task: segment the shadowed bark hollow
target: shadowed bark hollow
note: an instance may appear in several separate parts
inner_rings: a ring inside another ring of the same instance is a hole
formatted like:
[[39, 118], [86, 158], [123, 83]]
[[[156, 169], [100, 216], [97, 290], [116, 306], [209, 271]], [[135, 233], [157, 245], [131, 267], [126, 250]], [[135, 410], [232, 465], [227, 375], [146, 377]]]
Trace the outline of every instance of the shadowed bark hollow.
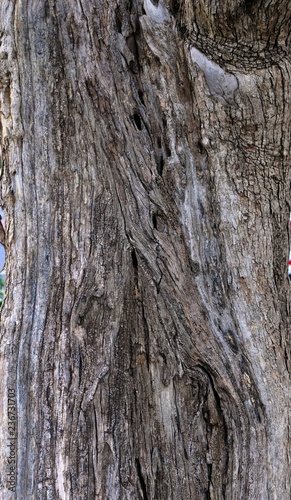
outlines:
[[0, 73], [1, 201], [6, 217], [6, 291], [1, 316], [0, 499], [201, 500], [290, 500], [290, 330], [290, 287], [287, 276], [288, 226], [290, 207], [290, 1], [130, 0], [35, 1], [0, 1]]

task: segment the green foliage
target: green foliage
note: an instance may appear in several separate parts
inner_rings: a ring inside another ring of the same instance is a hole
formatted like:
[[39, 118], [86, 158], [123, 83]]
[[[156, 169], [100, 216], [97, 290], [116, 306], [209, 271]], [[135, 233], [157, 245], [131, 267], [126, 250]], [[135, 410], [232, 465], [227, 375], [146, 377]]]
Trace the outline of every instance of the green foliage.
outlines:
[[4, 279], [2, 275], [0, 275], [0, 307], [2, 306], [4, 293]]

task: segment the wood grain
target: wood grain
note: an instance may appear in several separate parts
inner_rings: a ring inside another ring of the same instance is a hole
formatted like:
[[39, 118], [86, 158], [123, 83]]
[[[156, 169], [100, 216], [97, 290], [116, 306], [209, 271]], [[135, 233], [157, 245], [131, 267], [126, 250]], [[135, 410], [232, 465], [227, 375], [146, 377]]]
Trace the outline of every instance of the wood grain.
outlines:
[[[290, 429], [290, 289], [287, 272], [290, 195], [290, 52], [289, 48], [290, 12], [287, 1], [270, 1], [262, 14], [263, 2], [200, 2], [178, 1], [150, 2], [110, 0], [67, 2], [63, 0], [3, 2], [0, 6], [0, 113], [3, 168], [0, 197], [7, 223], [6, 246], [6, 295], [1, 313], [0, 442], [1, 500], [19, 499], [202, 500], [288, 500], [290, 495]], [[10, 388], [17, 390], [17, 491], [7, 489], [7, 393]]]

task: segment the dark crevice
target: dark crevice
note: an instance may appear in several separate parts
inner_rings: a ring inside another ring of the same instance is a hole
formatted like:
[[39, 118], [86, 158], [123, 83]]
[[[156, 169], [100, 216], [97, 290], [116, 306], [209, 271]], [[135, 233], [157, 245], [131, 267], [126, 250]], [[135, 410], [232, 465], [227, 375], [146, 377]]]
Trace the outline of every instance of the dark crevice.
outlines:
[[198, 141], [197, 144], [197, 149], [200, 154], [206, 154], [206, 152], [204, 146], [203, 146], [201, 141]]
[[180, 9], [180, 0], [172, 0], [170, 8], [173, 15], [179, 14], [178, 13]]
[[158, 173], [161, 177], [162, 176], [164, 167], [164, 159], [162, 155], [161, 154], [157, 167]]
[[159, 136], [157, 139], [157, 145], [160, 150], [162, 146], [161, 138]]
[[142, 123], [140, 115], [136, 112], [135, 112], [132, 117], [135, 124], [138, 130], [142, 130]]
[[156, 214], [153, 214], [152, 216], [152, 220], [154, 229], [157, 229], [157, 218]]
[[141, 471], [141, 467], [140, 462], [138, 458], [136, 458], [135, 464], [136, 462], [136, 467], [137, 473], [142, 491], [144, 500], [148, 500], [148, 497], [146, 489], [146, 485]]
[[141, 103], [145, 106], [145, 104], [143, 96], [143, 92], [140, 90], [138, 90], [138, 95]]
[[130, 62], [129, 60], [128, 66], [129, 70], [136, 74], [137, 72], [138, 74], [138, 65], [136, 61], [135, 60], [131, 60]]
[[129, 35], [126, 39], [126, 43], [129, 50], [133, 56], [133, 59], [130, 60], [128, 64], [129, 68], [133, 73], [137, 74], [140, 70], [139, 58], [138, 47], [136, 39], [136, 33]]
[[132, 262], [134, 270], [134, 271], [137, 275], [138, 269], [138, 262], [136, 254], [134, 247], [131, 251]]
[[137, 290], [138, 286], [138, 261], [135, 249], [133, 248], [132, 247], [131, 254], [133, 269], [133, 271], [134, 285]]
[[166, 367], [167, 365], [167, 358], [165, 354], [161, 351], [159, 351], [159, 356], [162, 358], [165, 365]]
[[206, 493], [207, 495], [207, 499], [211, 500], [210, 487], [210, 486], [212, 483], [212, 478], [211, 480], [212, 472], [212, 464], [209, 464], [208, 462], [207, 466], [208, 482], [208, 488]]
[[165, 149], [166, 155], [167, 157], [171, 157], [171, 150], [167, 144], [165, 144]]
[[117, 31], [120, 33], [122, 33], [122, 15], [118, 7], [115, 12], [115, 18]]
[[246, 13], [251, 13], [254, 8], [257, 8], [258, 1], [256, 0], [245, 0], [245, 9]]

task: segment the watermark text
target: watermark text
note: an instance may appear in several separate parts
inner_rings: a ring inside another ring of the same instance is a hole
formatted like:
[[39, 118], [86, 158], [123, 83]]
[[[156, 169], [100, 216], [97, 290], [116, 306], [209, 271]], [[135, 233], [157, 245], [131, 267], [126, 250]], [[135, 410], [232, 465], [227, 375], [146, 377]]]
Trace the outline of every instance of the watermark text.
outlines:
[[16, 453], [17, 453], [16, 447], [17, 439], [17, 428], [16, 424], [17, 420], [16, 409], [16, 396], [15, 389], [9, 388], [8, 391], [8, 416], [8, 429], [7, 446], [8, 450], [7, 465], [7, 488], [11, 491], [16, 492], [16, 483], [17, 457]]

